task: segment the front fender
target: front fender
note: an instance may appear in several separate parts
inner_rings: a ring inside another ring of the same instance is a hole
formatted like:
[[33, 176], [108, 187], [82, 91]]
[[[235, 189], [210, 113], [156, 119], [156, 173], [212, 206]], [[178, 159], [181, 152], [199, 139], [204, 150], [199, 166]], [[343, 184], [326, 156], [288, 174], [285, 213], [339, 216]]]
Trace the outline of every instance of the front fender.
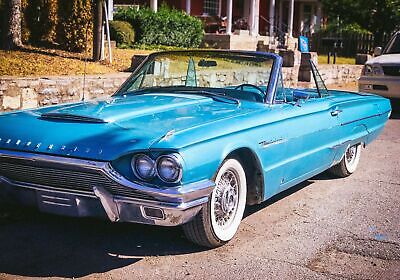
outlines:
[[250, 142], [240, 139], [228, 137], [222, 137], [193, 145], [185, 148], [179, 151], [183, 158], [184, 158], [186, 170], [184, 170], [184, 174], [182, 180], [183, 183], [189, 183], [207, 179], [212, 179], [219, 167], [227, 156], [234, 151], [241, 148], [247, 148], [251, 150], [256, 154], [255, 149]]

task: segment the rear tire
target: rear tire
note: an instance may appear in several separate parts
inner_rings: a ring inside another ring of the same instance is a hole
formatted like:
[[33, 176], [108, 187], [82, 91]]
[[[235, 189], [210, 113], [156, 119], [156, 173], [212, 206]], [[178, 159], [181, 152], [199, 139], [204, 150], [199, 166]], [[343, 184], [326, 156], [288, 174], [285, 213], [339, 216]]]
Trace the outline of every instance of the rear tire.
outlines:
[[336, 176], [342, 178], [347, 177], [354, 173], [358, 165], [360, 159], [361, 151], [361, 144], [355, 144], [357, 145], [350, 146], [346, 149], [345, 153], [343, 156], [342, 160], [337, 164], [329, 169], [330, 172]]
[[213, 248], [223, 245], [232, 239], [236, 233], [242, 219], [246, 203], [247, 186], [245, 172], [239, 161], [231, 158], [224, 161], [217, 172], [215, 179], [216, 186], [210, 196], [208, 203], [205, 204], [194, 219], [183, 226], [184, 233], [189, 240], [201, 246]]

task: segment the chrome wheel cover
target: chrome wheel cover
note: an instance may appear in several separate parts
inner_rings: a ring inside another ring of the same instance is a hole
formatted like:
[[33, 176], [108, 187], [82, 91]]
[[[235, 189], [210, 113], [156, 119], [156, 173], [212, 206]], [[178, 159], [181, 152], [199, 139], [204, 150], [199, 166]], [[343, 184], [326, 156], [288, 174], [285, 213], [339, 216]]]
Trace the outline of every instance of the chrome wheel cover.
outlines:
[[228, 169], [222, 174], [221, 179], [217, 183], [215, 191], [214, 207], [214, 211], [215, 219], [218, 225], [223, 228], [230, 225], [236, 213], [239, 199], [238, 198], [239, 183], [238, 176], [234, 170]]
[[355, 145], [348, 148], [345, 153], [345, 158], [347, 165], [351, 166], [354, 162], [356, 159], [357, 150], [357, 146]]

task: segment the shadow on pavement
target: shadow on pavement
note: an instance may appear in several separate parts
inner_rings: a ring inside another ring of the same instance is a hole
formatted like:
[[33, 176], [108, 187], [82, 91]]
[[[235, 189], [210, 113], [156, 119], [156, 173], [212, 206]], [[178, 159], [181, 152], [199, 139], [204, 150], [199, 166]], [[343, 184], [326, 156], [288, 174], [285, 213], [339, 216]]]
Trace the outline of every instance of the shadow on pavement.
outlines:
[[[124, 267], [135, 263], [148, 256], [179, 255], [208, 250], [193, 244], [186, 240], [180, 227], [162, 227], [123, 223], [119, 224], [95, 219], [69, 218], [39, 213], [34, 209], [0, 205], [0, 273], [32, 277], [81, 277], [96, 273], [100, 273]], [[310, 181], [306, 181], [273, 197], [259, 205], [249, 207], [245, 214], [246, 217], [312, 184]]]
[[96, 273], [100, 273], [127, 266], [136, 262], [147, 256], [153, 256], [181, 254], [186, 254], [199, 251], [203, 249], [186, 241], [180, 228], [166, 228], [134, 224], [113, 224], [109, 222], [100, 220], [71, 218], [42, 214], [30, 209], [3, 206], [0, 210], [0, 273], [23, 276], [36, 277], [81, 277]]

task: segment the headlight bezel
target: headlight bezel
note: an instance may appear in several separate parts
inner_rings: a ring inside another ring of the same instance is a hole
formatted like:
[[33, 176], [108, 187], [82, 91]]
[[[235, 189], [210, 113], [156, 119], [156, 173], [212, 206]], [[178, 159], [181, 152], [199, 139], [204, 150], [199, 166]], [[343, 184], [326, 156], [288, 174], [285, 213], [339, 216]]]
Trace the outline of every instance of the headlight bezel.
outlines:
[[[181, 156], [177, 153], [171, 152], [173, 153], [159, 153], [155, 154], [151, 153], [150, 154], [144, 153], [132, 154], [130, 161], [130, 168], [134, 175], [136, 179], [148, 183], [155, 184], [159, 183], [174, 184], [181, 182], [183, 175], [183, 160]], [[165, 159], [171, 161], [174, 165], [177, 176], [169, 178], [164, 176], [162, 171], [158, 168], [159, 164]], [[152, 169], [151, 176], [146, 177], [140, 171], [139, 173], [138, 161], [141, 157], [145, 158], [148, 163], [151, 162]]]
[[[139, 154], [133, 155], [131, 161], [131, 168], [135, 176], [139, 179], [147, 182], [153, 180], [156, 176], [157, 171], [156, 170], [155, 160], [153, 159], [149, 156], [145, 154], [141, 153]], [[150, 162], [151, 162], [152, 168], [151, 176], [147, 177], [147, 178], [141, 175], [139, 171], [137, 170], [138, 166], [137, 161], [140, 157], [142, 157], [146, 159]]]
[[[179, 154], [173, 153], [171, 154], [164, 154], [159, 156], [156, 161], [156, 165], [155, 169], [156, 169], [157, 176], [162, 182], [171, 184], [172, 183], [177, 183], [181, 181], [183, 174], [183, 161]], [[176, 178], [170, 180], [166, 178], [162, 175], [160, 174], [159, 167], [160, 164], [163, 159], [170, 160], [172, 160], [176, 166], [178, 170], [178, 172]]]

